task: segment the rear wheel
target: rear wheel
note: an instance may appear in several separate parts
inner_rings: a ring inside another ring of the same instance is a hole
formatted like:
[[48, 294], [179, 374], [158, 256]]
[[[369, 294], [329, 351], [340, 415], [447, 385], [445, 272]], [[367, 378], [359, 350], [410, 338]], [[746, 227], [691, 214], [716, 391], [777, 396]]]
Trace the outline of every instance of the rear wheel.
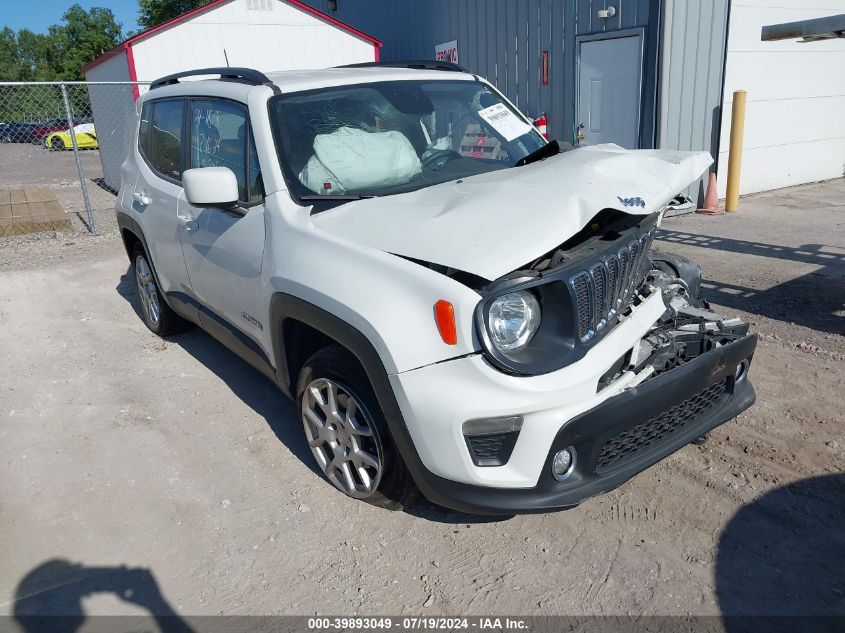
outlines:
[[354, 357], [341, 346], [331, 346], [319, 351], [308, 360], [300, 373], [297, 388], [298, 404], [306, 438], [316, 462], [329, 481], [340, 491], [349, 496], [383, 508], [398, 510], [410, 507], [418, 497], [417, 489], [393, 442], [366, 373]]
[[136, 244], [132, 250], [132, 266], [137, 289], [140, 298], [142, 317], [145, 324], [151, 331], [160, 336], [165, 336], [181, 332], [191, 328], [192, 324], [183, 319], [170, 308], [164, 301], [157, 285], [157, 281], [147, 255], [141, 244]]
[[49, 146], [52, 150], [60, 151], [65, 149], [65, 145], [64, 140], [57, 136], [50, 139]]

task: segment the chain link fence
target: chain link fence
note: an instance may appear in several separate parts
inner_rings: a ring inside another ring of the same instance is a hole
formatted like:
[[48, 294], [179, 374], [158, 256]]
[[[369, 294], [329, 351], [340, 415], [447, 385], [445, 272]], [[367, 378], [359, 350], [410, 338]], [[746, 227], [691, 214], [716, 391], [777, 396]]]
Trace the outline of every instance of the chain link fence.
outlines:
[[111, 212], [120, 182], [120, 166], [129, 152], [137, 98], [147, 90], [147, 84], [135, 82], [58, 82], [44, 83], [0, 82], [0, 237], [50, 229], [63, 229], [71, 224], [69, 215], [75, 214], [92, 234], [96, 232], [98, 212]]

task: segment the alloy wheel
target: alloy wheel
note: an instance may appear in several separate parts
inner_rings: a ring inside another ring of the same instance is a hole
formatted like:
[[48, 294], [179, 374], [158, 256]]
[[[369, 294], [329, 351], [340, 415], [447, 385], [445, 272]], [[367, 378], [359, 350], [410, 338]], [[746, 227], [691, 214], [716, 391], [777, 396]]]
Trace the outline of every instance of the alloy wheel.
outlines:
[[141, 300], [142, 308], [147, 319], [153, 326], [158, 326], [161, 314], [161, 309], [158, 292], [154, 277], [147, 261], [142, 255], [138, 255], [135, 260], [135, 275], [137, 287]]
[[303, 392], [301, 405], [302, 419], [307, 440], [313, 454], [324, 474], [335, 487], [353, 498], [367, 498], [375, 492], [380, 482], [383, 470], [383, 449], [369, 415], [360, 401], [344, 387], [326, 378], [318, 378], [310, 383]]

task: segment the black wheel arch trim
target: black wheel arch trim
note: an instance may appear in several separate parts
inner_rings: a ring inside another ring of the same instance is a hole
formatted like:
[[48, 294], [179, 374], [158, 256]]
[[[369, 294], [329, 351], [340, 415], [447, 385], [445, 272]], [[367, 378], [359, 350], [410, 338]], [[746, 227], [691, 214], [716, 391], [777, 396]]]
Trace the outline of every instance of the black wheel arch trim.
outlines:
[[131, 258], [131, 251], [123, 236], [124, 230], [128, 230], [140, 240], [144, 248], [145, 252], [149, 253], [149, 249], [143, 232], [140, 226], [136, 220], [126, 213], [122, 211], [116, 211], [116, 217], [117, 223], [121, 233], [121, 237], [123, 241], [127, 256]]
[[284, 345], [283, 327], [285, 319], [295, 319], [312, 327], [344, 347], [356, 358], [366, 372], [393, 441], [420, 491], [432, 502], [450, 505], [447, 499], [440, 494], [431, 483], [435, 477], [423, 464], [416, 450], [381, 358], [371, 341], [355, 327], [328, 311], [298, 297], [285, 293], [275, 293], [270, 301], [270, 322], [273, 334], [273, 354], [277, 361], [277, 380], [280, 387], [288, 396], [295, 397], [291, 390], [298, 377], [289, 374]]

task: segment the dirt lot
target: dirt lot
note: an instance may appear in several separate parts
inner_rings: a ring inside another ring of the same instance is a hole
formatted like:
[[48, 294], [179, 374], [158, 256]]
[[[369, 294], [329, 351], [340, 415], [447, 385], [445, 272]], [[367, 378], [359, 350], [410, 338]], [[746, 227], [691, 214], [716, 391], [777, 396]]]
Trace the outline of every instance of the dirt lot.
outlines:
[[[47, 186], [53, 191], [74, 225], [74, 234], [88, 234], [87, 213], [83, 200], [76, 162], [72, 151], [51, 151], [40, 145], [25, 143], [0, 143], [0, 189], [19, 188], [28, 185]], [[104, 186], [99, 150], [84, 150], [79, 153], [94, 218], [95, 231], [99, 234], [106, 234], [115, 229], [114, 212], [114, 194]], [[13, 241], [29, 243], [41, 241], [43, 236], [21, 236]]]
[[845, 179], [745, 198], [738, 214], [719, 217], [688, 216], [665, 221], [661, 245], [699, 260], [705, 266], [707, 292], [714, 303], [749, 319], [761, 337], [751, 376], [759, 392], [756, 407], [714, 432], [705, 446], [689, 446], [613, 492], [565, 512], [498, 519], [467, 516], [422, 504], [411, 513], [389, 513], [343, 497], [316, 473], [292, 405], [258, 374], [199, 331], [161, 341], [143, 327], [119, 238], [107, 224], [101, 236], [59, 235], [0, 243], [0, 567], [0, 609], [3, 613], [66, 612], [82, 604], [88, 613], [140, 613], [169, 606], [181, 614], [445, 613], [606, 614], [832, 613], [845, 616], [845, 428], [842, 405], [845, 374]]

